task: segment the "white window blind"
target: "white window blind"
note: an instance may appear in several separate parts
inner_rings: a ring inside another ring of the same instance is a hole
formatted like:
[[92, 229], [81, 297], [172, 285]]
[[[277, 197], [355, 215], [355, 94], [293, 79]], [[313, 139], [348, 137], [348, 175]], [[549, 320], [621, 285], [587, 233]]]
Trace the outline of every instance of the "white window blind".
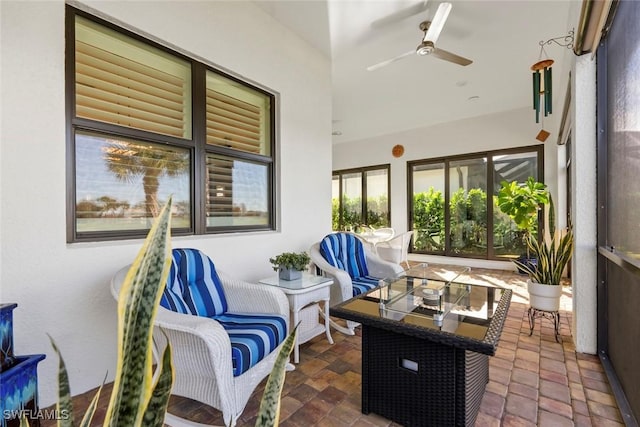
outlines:
[[269, 141], [270, 135], [269, 109], [270, 101], [268, 96], [231, 80], [211, 72], [207, 72], [206, 115], [207, 144], [221, 146], [251, 153], [269, 155], [270, 147]]
[[157, 48], [142, 43], [80, 17], [76, 17], [75, 69], [76, 79], [76, 116], [181, 138], [191, 139], [191, 73], [190, 64]]

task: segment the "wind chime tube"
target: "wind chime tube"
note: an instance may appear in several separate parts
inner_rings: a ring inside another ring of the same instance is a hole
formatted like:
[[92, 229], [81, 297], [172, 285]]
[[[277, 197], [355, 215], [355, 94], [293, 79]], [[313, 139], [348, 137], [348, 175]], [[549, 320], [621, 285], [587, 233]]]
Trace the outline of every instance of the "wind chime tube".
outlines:
[[536, 90], [536, 73], [535, 70], [532, 74], [532, 80], [533, 98], [533, 108], [535, 111], [536, 107], [536, 99], [537, 95]]
[[548, 100], [548, 68], [544, 68], [543, 71], [543, 76], [545, 87], [543, 91], [542, 95], [544, 98], [544, 116], [547, 117], [549, 113], [548, 109], [549, 105]]
[[540, 71], [533, 71], [533, 109], [536, 110], [536, 123], [540, 122]]
[[547, 104], [547, 108], [548, 114], [552, 114], [552, 67], [547, 68], [547, 77], [545, 80], [545, 101]]

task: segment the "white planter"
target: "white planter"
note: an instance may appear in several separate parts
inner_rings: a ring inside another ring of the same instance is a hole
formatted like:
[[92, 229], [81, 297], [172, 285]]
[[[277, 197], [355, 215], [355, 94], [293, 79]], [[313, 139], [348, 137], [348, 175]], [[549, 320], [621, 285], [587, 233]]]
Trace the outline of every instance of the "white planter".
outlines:
[[281, 268], [279, 270], [279, 277], [280, 279], [290, 281], [300, 279], [302, 276], [302, 271], [298, 270]]
[[530, 306], [533, 308], [546, 311], [559, 311], [560, 301], [562, 293], [562, 285], [550, 285], [537, 283], [530, 280], [527, 280], [527, 287], [530, 299], [529, 302]]

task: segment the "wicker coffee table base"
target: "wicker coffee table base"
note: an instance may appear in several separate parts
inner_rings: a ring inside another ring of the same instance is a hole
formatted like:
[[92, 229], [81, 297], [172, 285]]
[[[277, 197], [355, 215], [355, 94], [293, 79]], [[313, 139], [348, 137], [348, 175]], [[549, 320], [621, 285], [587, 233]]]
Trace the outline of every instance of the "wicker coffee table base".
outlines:
[[366, 414], [373, 412], [408, 427], [415, 426], [473, 426], [475, 422], [486, 385], [489, 379], [488, 355], [462, 349], [452, 346], [369, 326], [363, 324], [362, 337], [362, 412]]

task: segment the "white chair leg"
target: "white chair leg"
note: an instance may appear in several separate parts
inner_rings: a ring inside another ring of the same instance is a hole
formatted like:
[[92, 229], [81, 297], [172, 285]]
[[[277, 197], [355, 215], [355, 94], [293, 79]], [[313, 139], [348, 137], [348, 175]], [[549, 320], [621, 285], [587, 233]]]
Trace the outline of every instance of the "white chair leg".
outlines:
[[[330, 326], [339, 332], [343, 333], [343, 334], [352, 336], [356, 334], [354, 330], [359, 324], [359, 323], [351, 321], [347, 321], [347, 326], [345, 327], [337, 323], [332, 319], [330, 317], [329, 322]], [[324, 312], [320, 310], [320, 314], [323, 319], [325, 318]]]

